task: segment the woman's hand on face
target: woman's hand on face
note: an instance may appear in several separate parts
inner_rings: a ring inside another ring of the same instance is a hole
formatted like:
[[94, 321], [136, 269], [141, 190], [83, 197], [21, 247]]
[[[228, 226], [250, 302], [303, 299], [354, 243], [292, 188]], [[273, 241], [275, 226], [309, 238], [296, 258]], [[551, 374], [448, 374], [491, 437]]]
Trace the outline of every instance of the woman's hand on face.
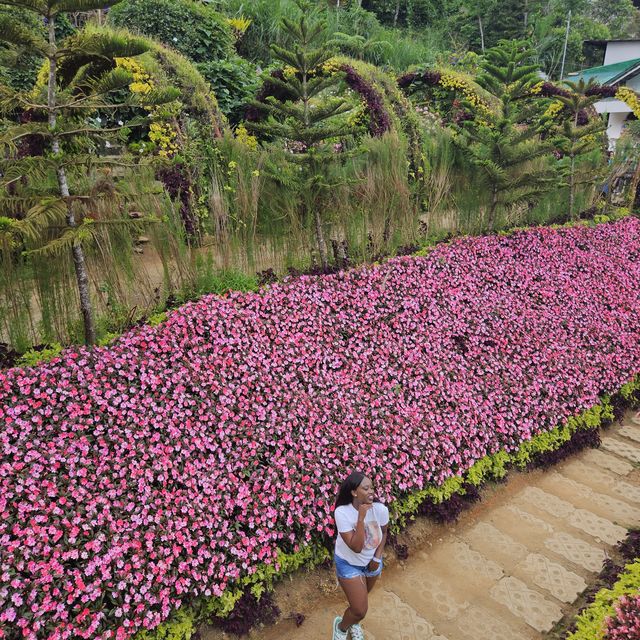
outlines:
[[368, 504], [364, 503], [366, 504], [361, 504], [358, 509], [358, 516], [361, 521], [364, 521], [365, 517], [367, 513], [373, 506], [372, 504]]

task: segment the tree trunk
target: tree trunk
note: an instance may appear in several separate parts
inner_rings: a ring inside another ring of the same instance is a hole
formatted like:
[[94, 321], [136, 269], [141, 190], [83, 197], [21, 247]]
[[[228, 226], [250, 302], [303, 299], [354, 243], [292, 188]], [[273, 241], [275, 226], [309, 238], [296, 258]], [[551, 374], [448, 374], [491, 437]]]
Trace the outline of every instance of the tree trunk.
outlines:
[[485, 52], [485, 46], [484, 31], [482, 19], [481, 15], [478, 15], [479, 28], [480, 32], [481, 42], [481, 49], [484, 54]]
[[488, 222], [489, 230], [492, 231], [494, 230], [495, 222], [495, 214], [497, 209], [498, 201], [498, 190], [497, 185], [494, 185], [492, 191], [492, 198], [488, 218]]
[[315, 223], [316, 238], [322, 266], [323, 270], [327, 270], [329, 265], [327, 247], [324, 237], [324, 233], [322, 227], [322, 223], [319, 206], [314, 206], [314, 210], [313, 212]]
[[398, 19], [399, 19], [400, 7], [400, 0], [396, 0], [396, 4], [394, 16], [394, 27], [397, 27]]
[[[85, 335], [85, 343], [89, 345], [96, 344], [96, 329], [90, 297], [89, 284], [89, 278], [83, 249], [79, 241], [75, 241], [72, 247], [72, 253], [83, 319]], [[48, 100], [48, 122], [50, 130], [54, 132], [57, 122], [56, 88], [57, 54], [55, 30], [55, 16], [51, 14], [48, 18], [48, 26], [50, 50], [49, 57]], [[58, 186], [61, 195], [66, 201], [67, 210], [66, 221], [68, 226], [73, 229], [77, 227], [74, 212], [69, 198], [70, 194], [65, 170], [63, 166], [57, 166], [56, 171]], [[55, 134], [52, 139], [52, 151], [55, 156], [60, 153], [60, 138]]]
[[631, 181], [629, 198], [628, 201], [628, 206], [631, 211], [633, 211], [635, 204], [637, 199], [638, 189], [640, 185], [640, 163], [638, 163]]
[[570, 172], [570, 182], [569, 189], [570, 187], [569, 200], [569, 207], [570, 219], [573, 220], [575, 219], [574, 209], [575, 207], [575, 155], [571, 155]]

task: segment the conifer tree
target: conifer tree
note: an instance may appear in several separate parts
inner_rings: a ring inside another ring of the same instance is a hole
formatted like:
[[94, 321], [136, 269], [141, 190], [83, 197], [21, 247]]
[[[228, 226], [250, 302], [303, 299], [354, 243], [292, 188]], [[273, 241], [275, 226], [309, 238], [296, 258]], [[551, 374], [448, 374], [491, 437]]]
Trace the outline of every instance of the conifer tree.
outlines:
[[569, 183], [569, 197], [568, 208], [571, 219], [575, 219], [577, 215], [575, 208], [576, 191], [579, 184], [594, 181], [591, 173], [586, 180], [579, 181], [577, 166], [579, 159], [585, 156], [601, 146], [602, 140], [601, 135], [606, 128], [605, 122], [598, 116], [590, 119], [585, 123], [580, 122], [582, 114], [586, 116], [593, 105], [602, 98], [595, 89], [595, 84], [592, 78], [587, 84], [583, 78], [576, 82], [564, 82], [569, 89], [568, 95], [559, 95], [554, 98], [563, 105], [566, 116], [554, 140], [556, 147], [564, 154], [568, 161], [563, 172], [567, 176]]
[[279, 87], [289, 99], [280, 102], [271, 96], [265, 103], [256, 102], [255, 106], [267, 113], [268, 119], [264, 122], [247, 124], [257, 133], [278, 140], [291, 151], [289, 158], [301, 168], [301, 217], [313, 216], [317, 246], [323, 268], [328, 268], [328, 253], [323, 229], [322, 210], [322, 192], [333, 185], [328, 184], [329, 167], [340, 160], [341, 155], [335, 152], [333, 146], [335, 139], [349, 135], [349, 131], [339, 117], [352, 109], [345, 99], [327, 95], [327, 91], [339, 85], [341, 81], [340, 74], [326, 74], [322, 66], [334, 56], [334, 50], [324, 39], [326, 28], [324, 22], [316, 17], [311, 4], [306, 0], [296, 0], [301, 13], [297, 20], [283, 19], [283, 29], [290, 39], [290, 48], [272, 45], [273, 56], [290, 70], [281, 79], [272, 77], [268, 80]]
[[499, 45], [488, 50], [482, 64], [478, 83], [500, 101], [500, 108], [482, 113], [472, 120], [464, 122], [459, 141], [468, 153], [471, 162], [478, 167], [489, 189], [488, 228], [493, 229], [495, 225], [495, 217], [498, 207], [525, 201], [551, 188], [556, 174], [551, 166], [536, 161], [550, 155], [552, 148], [550, 142], [540, 140], [541, 101], [529, 99], [532, 89], [539, 80], [536, 66], [529, 63], [533, 53], [522, 41], [502, 41]]
[[[145, 42], [126, 33], [98, 28], [88, 28], [59, 43], [56, 37], [56, 21], [63, 13], [92, 11], [116, 4], [117, 0], [0, 0], [0, 4], [32, 11], [47, 23], [47, 39], [26, 28], [10, 15], [0, 16], [0, 38], [6, 42], [23, 47], [45, 57], [46, 87], [26, 92], [15, 91], [5, 86], [0, 87], [1, 106], [5, 114], [28, 113], [34, 116], [30, 121], [9, 125], [0, 137], [2, 182], [0, 186], [0, 200], [5, 214], [0, 220], [0, 231], [5, 237], [5, 246], [19, 247], [25, 238], [38, 245], [40, 255], [53, 257], [66, 250], [72, 254], [86, 344], [96, 342], [96, 324], [91, 300], [85, 248], [94, 238], [94, 225], [101, 224], [86, 214], [93, 198], [102, 196], [100, 184], [90, 193], [78, 193], [71, 177], [82, 174], [85, 182], [91, 167], [101, 163], [91, 151], [91, 143], [117, 133], [118, 127], [105, 131], [89, 119], [99, 109], [113, 108], [106, 98], [114, 91], [125, 88], [132, 82], [132, 74], [114, 64], [114, 58], [136, 56], [147, 50]], [[145, 105], [160, 104], [175, 99], [176, 91], [169, 89], [144, 95]], [[42, 149], [35, 153], [17, 154], [17, 144], [26, 139], [40, 139]], [[30, 185], [18, 198], [15, 194], [15, 185]], [[135, 224], [132, 220], [121, 224]]]

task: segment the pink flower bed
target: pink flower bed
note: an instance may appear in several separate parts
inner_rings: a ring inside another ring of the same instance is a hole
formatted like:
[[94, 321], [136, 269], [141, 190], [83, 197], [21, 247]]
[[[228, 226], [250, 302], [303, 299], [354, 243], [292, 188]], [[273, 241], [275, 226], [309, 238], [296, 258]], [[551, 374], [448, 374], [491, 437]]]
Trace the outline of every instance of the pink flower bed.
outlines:
[[109, 348], [72, 352], [37, 368], [0, 372], [0, 625], [8, 638], [128, 638], [141, 628], [154, 628], [192, 595], [220, 595], [230, 581], [264, 563], [275, 563], [277, 546], [292, 545], [333, 533], [331, 507], [339, 480], [354, 466], [373, 475], [384, 501], [444, 480], [498, 449], [515, 450], [520, 442], [595, 404], [600, 393], [613, 392], [640, 370], [640, 221], [628, 219], [612, 225], [564, 230], [541, 229], [505, 237], [462, 239], [423, 258], [403, 257], [378, 266], [326, 277], [304, 277], [255, 294], [233, 294], [226, 298], [207, 297], [173, 312], [166, 323], [128, 333]]
[[622, 596], [616, 606], [616, 615], [607, 619], [606, 640], [636, 640], [640, 638], [640, 595]]

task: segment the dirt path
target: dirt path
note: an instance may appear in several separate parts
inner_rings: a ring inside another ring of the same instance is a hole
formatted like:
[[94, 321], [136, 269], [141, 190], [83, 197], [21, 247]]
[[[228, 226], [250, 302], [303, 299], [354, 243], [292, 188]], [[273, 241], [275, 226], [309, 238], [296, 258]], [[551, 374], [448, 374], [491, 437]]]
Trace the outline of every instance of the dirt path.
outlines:
[[[507, 484], [490, 486], [483, 493], [483, 501], [452, 526], [437, 526], [418, 520], [404, 536], [411, 552], [408, 561], [395, 561], [393, 551], [387, 550], [388, 565], [370, 597], [369, 612], [363, 624], [367, 640], [541, 640], [563, 615], [575, 608], [574, 603], [595, 575], [615, 544], [626, 536], [627, 528], [640, 525], [640, 425], [633, 423], [629, 412], [621, 425], [604, 432], [601, 450], [588, 450], [546, 472], [513, 474]], [[277, 586], [276, 597], [284, 618], [275, 626], [251, 633], [251, 638], [263, 640], [330, 640], [333, 617], [341, 614], [346, 603], [330, 568], [295, 576]], [[216, 630], [203, 630], [204, 640], [228, 637]], [[288, 615], [294, 612], [304, 614], [306, 619], [299, 629]]]

